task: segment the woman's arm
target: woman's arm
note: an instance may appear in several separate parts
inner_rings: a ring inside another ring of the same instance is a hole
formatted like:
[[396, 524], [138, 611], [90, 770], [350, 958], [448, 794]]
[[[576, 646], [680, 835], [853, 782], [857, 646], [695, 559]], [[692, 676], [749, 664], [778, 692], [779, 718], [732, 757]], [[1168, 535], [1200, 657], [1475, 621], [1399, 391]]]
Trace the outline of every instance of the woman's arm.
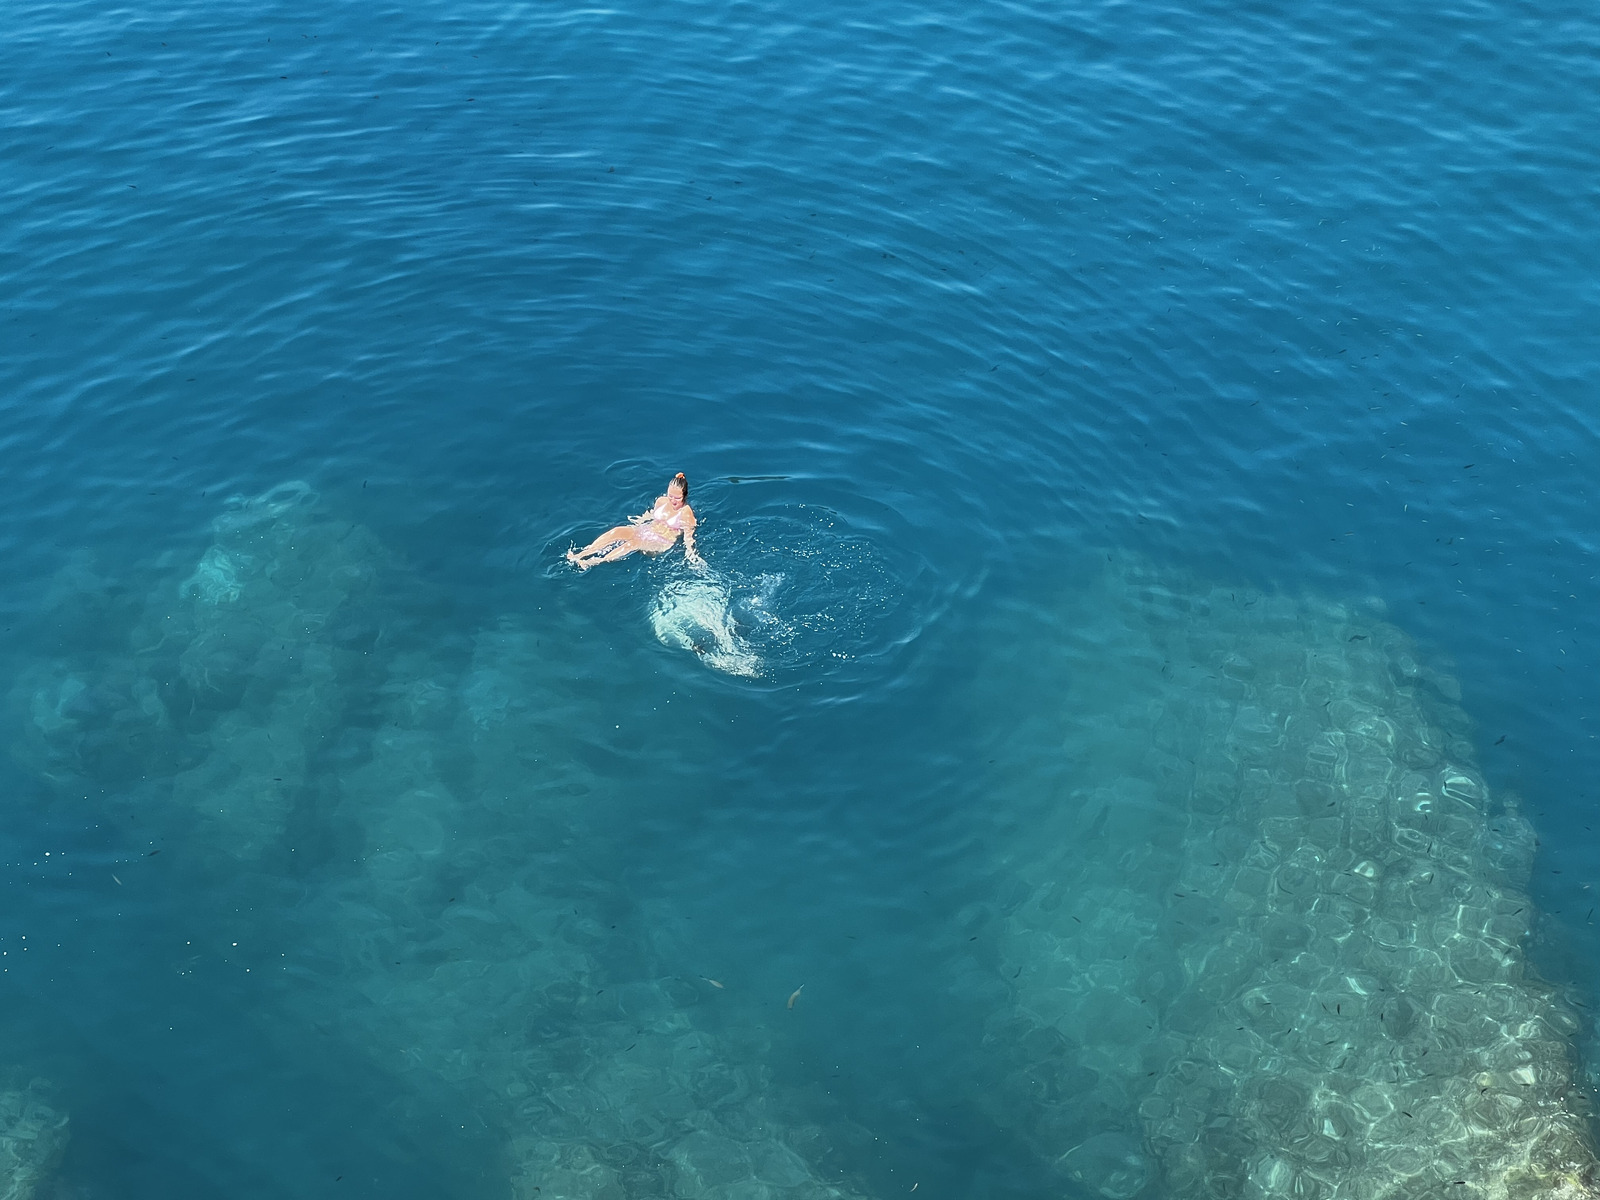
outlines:
[[697, 524], [697, 520], [691, 508], [685, 505], [682, 510], [683, 537], [686, 559], [691, 565], [698, 566], [704, 565], [704, 561], [698, 553], [695, 547], [695, 532]]

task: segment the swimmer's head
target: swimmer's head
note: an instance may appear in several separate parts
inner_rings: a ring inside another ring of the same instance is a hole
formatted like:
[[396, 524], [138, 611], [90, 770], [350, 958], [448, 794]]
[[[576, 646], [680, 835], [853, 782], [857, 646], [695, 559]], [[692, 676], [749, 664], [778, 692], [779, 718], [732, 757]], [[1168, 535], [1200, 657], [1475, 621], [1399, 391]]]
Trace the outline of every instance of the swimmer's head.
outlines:
[[689, 490], [685, 473], [678, 472], [669, 483], [667, 494], [671, 496], [675, 487], [678, 491], [679, 500], [687, 502]]

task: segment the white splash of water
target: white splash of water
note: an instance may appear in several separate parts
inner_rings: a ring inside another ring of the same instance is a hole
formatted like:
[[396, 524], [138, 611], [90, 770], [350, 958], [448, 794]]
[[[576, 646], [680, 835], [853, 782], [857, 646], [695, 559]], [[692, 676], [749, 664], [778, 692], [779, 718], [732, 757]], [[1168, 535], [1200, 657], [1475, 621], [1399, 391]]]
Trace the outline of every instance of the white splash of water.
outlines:
[[761, 673], [762, 659], [741, 634], [733, 614], [731, 590], [724, 580], [710, 574], [695, 578], [673, 580], [663, 586], [652, 604], [650, 618], [655, 635], [665, 645], [695, 652], [709, 667], [729, 674], [754, 678]]

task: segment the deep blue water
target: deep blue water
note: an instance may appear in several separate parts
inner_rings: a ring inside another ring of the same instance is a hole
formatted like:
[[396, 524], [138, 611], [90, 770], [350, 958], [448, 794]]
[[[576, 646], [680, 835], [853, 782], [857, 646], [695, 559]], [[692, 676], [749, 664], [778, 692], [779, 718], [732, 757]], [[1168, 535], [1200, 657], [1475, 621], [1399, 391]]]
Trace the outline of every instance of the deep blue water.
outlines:
[[[1054, 754], [1052, 664], [1079, 630], [1119, 621], [1082, 588], [1108, 555], [1212, 586], [1383, 605], [1423, 658], [1456, 678], [1488, 786], [1518, 795], [1538, 837], [1531, 958], [1584, 1003], [1600, 1002], [1596, 926], [1596, 513], [1600, 19], [1588, 5], [1468, 2], [1412, 12], [1374, 3], [905, 5], [725, 6], [13, 4], [0, 66], [0, 363], [7, 820], [0, 832], [0, 1071], [48, 1078], [73, 1132], [48, 1196], [508, 1196], [527, 1129], [506, 1089], [553, 1089], [620, 1045], [596, 1012], [544, 991], [576, 970], [599, 994], [648, 975], [699, 989], [690, 1010], [779, 1121], [817, 1131], [813, 1169], [871, 1196], [1057, 1196], [1051, 1165], [987, 1098], [1004, 1091], [983, 1031], [1004, 1006], [1003, 863], [1054, 828], [1034, 764]], [[560, 553], [647, 504], [676, 469], [690, 475], [703, 547], [758, 666], [733, 675], [654, 635], [651, 604], [687, 576], [676, 556], [575, 574]], [[309, 488], [273, 554], [304, 554], [305, 590], [277, 575], [216, 608], [277, 639], [280, 692], [251, 691], [263, 660], [226, 650], [219, 683], [157, 643], [164, 619], [203, 641], [194, 574], [244, 501], [294, 480]], [[289, 783], [249, 832], [211, 819], [208, 802], [247, 777]], [[141, 671], [167, 653], [161, 733], [137, 724]], [[40, 714], [59, 704], [73, 731], [74, 772], [41, 748]], [[570, 902], [583, 931], [549, 935], [587, 966], [526, 949]], [[198, 689], [177, 716], [174, 678]]]

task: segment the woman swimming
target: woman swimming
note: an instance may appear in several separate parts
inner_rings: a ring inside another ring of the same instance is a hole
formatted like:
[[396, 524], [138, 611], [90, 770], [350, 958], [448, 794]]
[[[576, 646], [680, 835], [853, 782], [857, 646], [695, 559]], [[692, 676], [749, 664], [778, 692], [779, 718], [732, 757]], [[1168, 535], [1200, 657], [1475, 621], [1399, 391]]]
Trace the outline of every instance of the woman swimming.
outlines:
[[568, 561], [585, 570], [598, 563], [623, 558], [637, 551], [658, 554], [670, 549], [682, 534], [687, 561], [693, 566], [703, 566], [704, 562], [695, 549], [694, 538], [697, 519], [687, 502], [688, 486], [685, 475], [680, 471], [672, 478], [664, 495], [657, 498], [651, 511], [629, 518], [630, 525], [615, 527], [605, 532], [581, 550], [569, 549], [566, 555]]

